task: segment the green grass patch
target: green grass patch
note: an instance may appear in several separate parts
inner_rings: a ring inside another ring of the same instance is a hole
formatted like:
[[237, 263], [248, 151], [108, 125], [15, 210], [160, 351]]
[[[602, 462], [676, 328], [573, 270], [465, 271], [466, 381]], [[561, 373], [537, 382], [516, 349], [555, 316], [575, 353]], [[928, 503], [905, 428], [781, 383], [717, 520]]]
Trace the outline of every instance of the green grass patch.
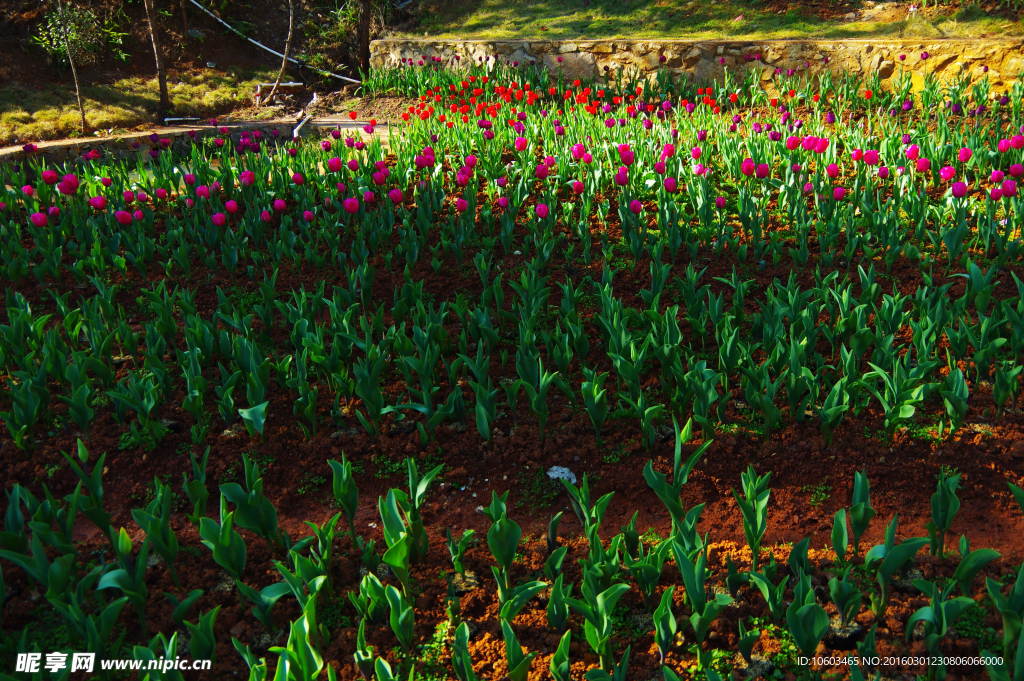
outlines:
[[[64, 82], [31, 87], [13, 83], [0, 87], [0, 141], [7, 144], [17, 141], [56, 139], [81, 135], [81, 122], [73, 87], [68, 73]], [[223, 114], [250, 103], [256, 83], [272, 80], [276, 73], [271, 69], [238, 69], [227, 72], [208, 70], [182, 75], [169, 81], [168, 86], [172, 115], [182, 117], [205, 117]], [[159, 101], [157, 79], [130, 77], [108, 84], [83, 84], [82, 91], [88, 130], [115, 133], [154, 123]]]
[[[628, 3], [611, 0], [568, 0], [562, 3], [543, 0], [526, 0], [512, 4], [491, 0], [430, 0], [424, 5], [421, 22], [407, 33], [411, 37], [436, 37], [486, 39], [514, 39], [528, 37], [566, 40], [587, 40], [624, 37], [639, 39], [723, 39], [738, 38], [779, 39], [808, 37], [821, 38], [867, 38], [898, 37], [905, 22], [884, 20], [819, 20], [813, 13], [794, 8], [780, 14], [753, 0], [714, 3], [661, 0], [638, 0]], [[937, 17], [938, 26], [947, 34], [961, 37], [985, 34], [1020, 34], [1020, 22], [990, 16], [981, 10], [966, 9]]]

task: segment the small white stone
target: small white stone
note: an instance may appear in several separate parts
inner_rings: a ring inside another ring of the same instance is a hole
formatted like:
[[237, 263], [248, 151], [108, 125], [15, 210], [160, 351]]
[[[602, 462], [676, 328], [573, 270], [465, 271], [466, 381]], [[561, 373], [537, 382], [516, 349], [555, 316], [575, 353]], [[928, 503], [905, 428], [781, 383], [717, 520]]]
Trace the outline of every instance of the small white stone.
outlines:
[[553, 480], [563, 479], [568, 481], [575, 486], [577, 479], [574, 473], [566, 467], [558, 466], [552, 466], [547, 472], [548, 477]]

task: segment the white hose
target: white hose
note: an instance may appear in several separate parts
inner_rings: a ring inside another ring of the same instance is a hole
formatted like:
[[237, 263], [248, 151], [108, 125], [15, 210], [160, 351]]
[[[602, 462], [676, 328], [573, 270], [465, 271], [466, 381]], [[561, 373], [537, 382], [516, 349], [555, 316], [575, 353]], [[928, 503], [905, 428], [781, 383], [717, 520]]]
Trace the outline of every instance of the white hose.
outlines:
[[[200, 4], [195, 0], [190, 0], [195, 6], [210, 16], [241, 37], [253, 44], [280, 58], [284, 58], [282, 54], [244, 35], [222, 19], [211, 12]], [[287, 59], [295, 64], [299, 64], [316, 72], [325, 75], [338, 79], [361, 85], [361, 81], [322, 70], [306, 65], [291, 57]]]

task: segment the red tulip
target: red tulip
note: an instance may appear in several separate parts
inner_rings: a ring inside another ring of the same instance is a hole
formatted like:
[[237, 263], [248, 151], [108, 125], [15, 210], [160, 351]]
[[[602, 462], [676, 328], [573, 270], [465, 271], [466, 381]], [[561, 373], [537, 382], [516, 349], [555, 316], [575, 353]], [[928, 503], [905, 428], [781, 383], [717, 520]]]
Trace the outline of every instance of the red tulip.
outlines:
[[30, 216], [30, 220], [35, 227], [41, 228], [46, 227], [48, 223], [48, 219], [45, 213], [36, 212]]

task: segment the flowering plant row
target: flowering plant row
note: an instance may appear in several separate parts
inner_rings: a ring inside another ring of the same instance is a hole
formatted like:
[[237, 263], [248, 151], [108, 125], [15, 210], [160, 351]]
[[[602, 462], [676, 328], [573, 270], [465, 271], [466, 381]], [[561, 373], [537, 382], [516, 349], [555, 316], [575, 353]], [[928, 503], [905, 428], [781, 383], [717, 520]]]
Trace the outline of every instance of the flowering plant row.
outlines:
[[[179, 154], [157, 137], [136, 167], [93, 157], [57, 169], [38, 162], [30, 146], [22, 163], [5, 167], [0, 217], [0, 272], [6, 281], [7, 324], [0, 325], [3, 420], [12, 443], [31, 457], [54, 421], [87, 437], [107, 413], [133, 447], [157, 447], [169, 433], [160, 416], [177, 407], [189, 415], [192, 444], [204, 447], [214, 422], [241, 423], [255, 441], [274, 420], [314, 441], [325, 423], [363, 430], [367, 447], [405, 429], [426, 449], [446, 424], [472, 422], [480, 447], [519, 429], [544, 444], [556, 409], [585, 413], [599, 447], [611, 420], [625, 420], [643, 447], [656, 451], [667, 427], [676, 437], [672, 478], [648, 468], [643, 477], [672, 515], [672, 537], [643, 546], [633, 526], [607, 543], [598, 533], [609, 496], [592, 503], [587, 484], [567, 487], [588, 542], [579, 599], [571, 599], [555, 541], [543, 580], [518, 584], [510, 577], [521, 533], [497, 494], [486, 511], [509, 678], [527, 679], [534, 654], [523, 654], [512, 623], [537, 593], [551, 585], [546, 622], [562, 636], [575, 615], [599, 664], [587, 679], [626, 679], [630, 651], [616, 663], [611, 612], [634, 578], [650, 611], [666, 679], [688, 665], [714, 679], [707, 630], [739, 590], [761, 593], [774, 620], [786, 622], [800, 650], [810, 657], [825, 636], [829, 619], [811, 591], [805, 545], [790, 556], [791, 581], [760, 562], [770, 479], [748, 470], [736, 498], [752, 559], [749, 572], [730, 572], [729, 595], [706, 599], [707, 544], [695, 531], [701, 510], [680, 507], [680, 491], [699, 454], [682, 463], [681, 448], [699, 429], [704, 450], [721, 429], [741, 422], [746, 436], [770, 440], [780, 427], [813, 422], [827, 447], [850, 419], [873, 419], [890, 442], [916, 422], [949, 441], [975, 411], [995, 420], [1016, 407], [1024, 358], [1024, 282], [1020, 279], [1024, 132], [1020, 86], [993, 99], [985, 83], [929, 81], [919, 94], [779, 73], [780, 98], [741, 84], [670, 87], [666, 76], [644, 82], [569, 83], [515, 66], [477, 66], [379, 74], [378, 87], [416, 87], [417, 99], [386, 130], [371, 119], [358, 135], [303, 141], [216, 128]], [[82, 483], [67, 503], [41, 502], [20, 486], [10, 502], [0, 555], [48, 587], [47, 598], [91, 646], [107, 645], [112, 631], [81, 610], [83, 593], [119, 589], [106, 623], [131, 602], [146, 632], [146, 552], [156, 551], [173, 567], [178, 542], [168, 528], [169, 488], [133, 516], [147, 537], [139, 554], [102, 508], [101, 459], [91, 465], [85, 445], [69, 463]], [[208, 518], [205, 464], [194, 459], [184, 487], [199, 534], [258, 621], [273, 630], [273, 603], [291, 593], [303, 609], [277, 662], [280, 678], [312, 679], [321, 674], [327, 637], [316, 621], [316, 598], [334, 598], [334, 533], [341, 515], [297, 541], [281, 529], [256, 464], [245, 461], [245, 485], [222, 484], [218, 518]], [[425, 558], [430, 542], [419, 511], [438, 468], [422, 476], [409, 460], [409, 490], [391, 490], [379, 505], [386, 549], [382, 556], [354, 532], [358, 496], [348, 461], [332, 462], [335, 493], [365, 566], [389, 565], [394, 584], [368, 576], [350, 596], [362, 622], [354, 660], [364, 677], [392, 678], [392, 667], [367, 645], [362, 632], [385, 614], [405, 656], [416, 652], [412, 566]], [[940, 559], [957, 508], [958, 476], [942, 476], [933, 502], [929, 538], [886, 541], [863, 558], [880, 588], [870, 596], [875, 617], [885, 615], [890, 582], [926, 543]], [[975, 575], [996, 557], [962, 540], [957, 582], [964, 596], [924, 581], [934, 604], [910, 618], [924, 623], [929, 654], [939, 660], [947, 623], [963, 612]], [[76, 511], [98, 524], [118, 557], [118, 567], [96, 568], [71, 589], [75, 552], [67, 519]], [[695, 643], [690, 656], [668, 665], [677, 631], [672, 588], [657, 593], [662, 564], [672, 558], [682, 577]], [[245, 582], [246, 545], [234, 525], [265, 540], [285, 581], [259, 592]], [[461, 681], [477, 678], [457, 596], [449, 595], [453, 671]], [[844, 619], [860, 612], [863, 593], [846, 573], [829, 591]], [[864, 477], [849, 511], [855, 549], [872, 515]], [[213, 646], [213, 610], [190, 629], [193, 656]], [[1007, 625], [1003, 674], [1022, 675], [1017, 636]], [[836, 560], [848, 562], [846, 510], [831, 532]], [[569, 633], [550, 662], [554, 679], [569, 679]], [[258, 681], [269, 672], [243, 644], [235, 644]], [[137, 292], [138, 313], [127, 312], [116, 295]], [[147, 650], [175, 650], [175, 640], [157, 637]], [[455, 571], [466, 545], [449, 540]], [[1021, 610], [993, 596], [1001, 611]], [[36, 520], [26, 530], [21, 506]]]

